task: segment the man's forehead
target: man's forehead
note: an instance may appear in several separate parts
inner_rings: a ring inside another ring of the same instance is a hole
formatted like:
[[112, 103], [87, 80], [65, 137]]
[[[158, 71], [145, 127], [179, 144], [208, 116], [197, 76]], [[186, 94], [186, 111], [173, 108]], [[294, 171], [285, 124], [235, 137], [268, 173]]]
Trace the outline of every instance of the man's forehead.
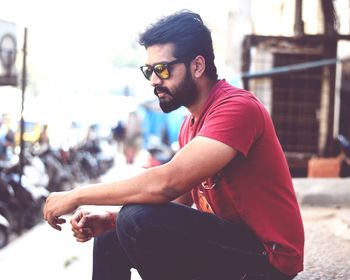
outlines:
[[174, 48], [173, 44], [169, 43], [167, 44], [161, 44], [149, 46], [146, 50], [147, 54], [147, 64], [153, 64], [159, 62], [166, 62], [174, 59], [174, 57], [173, 52]]

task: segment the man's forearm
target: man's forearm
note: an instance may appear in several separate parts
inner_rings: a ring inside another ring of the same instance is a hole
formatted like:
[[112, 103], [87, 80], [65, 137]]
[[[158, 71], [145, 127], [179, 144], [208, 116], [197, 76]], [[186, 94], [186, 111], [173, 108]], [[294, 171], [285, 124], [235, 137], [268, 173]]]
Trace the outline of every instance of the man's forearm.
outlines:
[[140, 174], [128, 179], [113, 182], [103, 183], [99, 183], [83, 187], [73, 190], [72, 195], [78, 206], [83, 205], [122, 205], [138, 203], [162, 203], [171, 201], [182, 194], [170, 185], [174, 184], [170, 180], [169, 182], [167, 174], [163, 174], [163, 170], [152, 168], [152, 170], [147, 170], [141, 174]]

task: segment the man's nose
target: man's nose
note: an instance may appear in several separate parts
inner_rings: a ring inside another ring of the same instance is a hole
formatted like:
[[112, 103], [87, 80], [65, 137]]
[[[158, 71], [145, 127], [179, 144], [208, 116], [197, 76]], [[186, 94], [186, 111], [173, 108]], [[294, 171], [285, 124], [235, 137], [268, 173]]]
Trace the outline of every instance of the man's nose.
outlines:
[[150, 78], [151, 87], [152, 86], [154, 87], [159, 85], [162, 84], [163, 80], [156, 75], [155, 72], [153, 72]]

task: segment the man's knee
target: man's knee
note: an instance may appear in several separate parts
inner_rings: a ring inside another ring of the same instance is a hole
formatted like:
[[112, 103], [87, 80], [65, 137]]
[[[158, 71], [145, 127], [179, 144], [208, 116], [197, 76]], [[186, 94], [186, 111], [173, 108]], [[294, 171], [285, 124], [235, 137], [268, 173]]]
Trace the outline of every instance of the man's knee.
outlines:
[[138, 204], [134, 205], [129, 205], [123, 206], [118, 215], [117, 220], [117, 231], [121, 230], [126, 231], [130, 233], [134, 231], [138, 232], [140, 229], [152, 224], [155, 223], [156, 214], [160, 211], [158, 205], [142, 204]]

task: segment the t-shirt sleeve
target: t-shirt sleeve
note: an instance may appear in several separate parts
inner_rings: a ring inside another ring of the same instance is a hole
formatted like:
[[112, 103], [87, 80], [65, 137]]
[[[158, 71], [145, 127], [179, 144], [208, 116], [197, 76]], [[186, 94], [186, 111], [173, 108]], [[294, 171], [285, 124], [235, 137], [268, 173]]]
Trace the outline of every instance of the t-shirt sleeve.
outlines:
[[205, 119], [204, 124], [197, 135], [214, 139], [224, 143], [230, 146], [242, 154], [246, 157], [251, 146], [260, 135], [263, 122], [263, 118], [259, 106], [254, 99], [245, 97], [234, 97], [236, 98], [225, 99], [213, 108], [211, 108]]

